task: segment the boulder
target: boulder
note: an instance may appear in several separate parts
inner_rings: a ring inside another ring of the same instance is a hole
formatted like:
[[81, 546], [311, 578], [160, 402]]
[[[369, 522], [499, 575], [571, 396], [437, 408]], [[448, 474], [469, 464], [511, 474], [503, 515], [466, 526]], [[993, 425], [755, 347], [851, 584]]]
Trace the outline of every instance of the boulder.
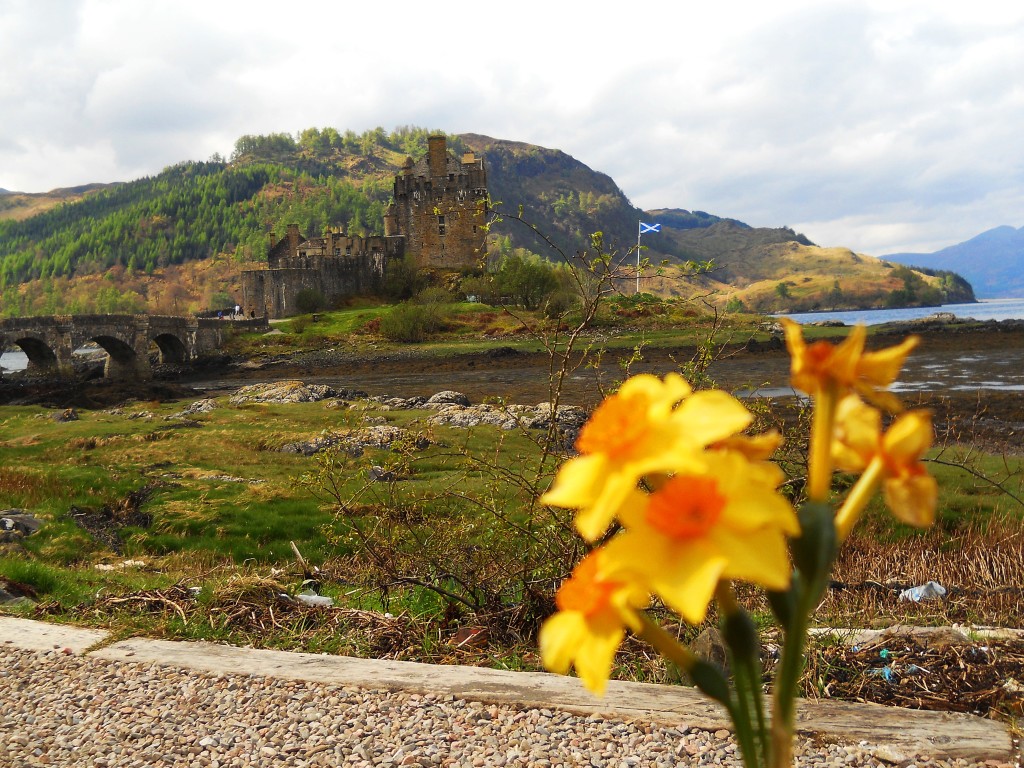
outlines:
[[728, 650], [721, 632], [715, 627], [710, 627], [705, 630], [691, 643], [690, 648], [695, 656], [719, 669], [724, 675], [728, 676], [730, 671]]
[[206, 398], [194, 402], [182, 410], [176, 413], [165, 417], [166, 420], [181, 419], [185, 419], [198, 414], [208, 413], [217, 408], [216, 400], [210, 398]]
[[7, 542], [16, 541], [36, 533], [42, 527], [42, 521], [21, 509], [9, 509], [0, 512], [0, 542]]
[[470, 399], [462, 393], [451, 391], [441, 391], [431, 396], [425, 403], [425, 407], [430, 408], [437, 408], [450, 405], [470, 406]]

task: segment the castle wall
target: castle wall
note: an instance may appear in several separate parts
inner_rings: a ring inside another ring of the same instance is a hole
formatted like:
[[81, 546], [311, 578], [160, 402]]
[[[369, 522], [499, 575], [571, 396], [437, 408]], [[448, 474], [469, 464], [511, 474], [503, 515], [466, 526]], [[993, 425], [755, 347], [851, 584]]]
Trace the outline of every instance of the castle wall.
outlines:
[[448, 153], [444, 135], [428, 138], [428, 155], [415, 164], [410, 157], [394, 180], [394, 201], [385, 214], [385, 236], [353, 237], [331, 231], [317, 238], [304, 238], [295, 224], [288, 225], [285, 237], [277, 241], [272, 233], [267, 268], [242, 272], [242, 307], [247, 314], [254, 310], [259, 317], [276, 318], [298, 313], [295, 298], [305, 289], [319, 291], [330, 305], [348, 296], [377, 292], [381, 288], [386, 262], [410, 254], [419, 267], [440, 270], [476, 270], [485, 256], [487, 209], [486, 173], [482, 161], [469, 152], [460, 159]]
[[247, 313], [254, 310], [258, 316], [270, 318], [285, 317], [299, 313], [296, 303], [299, 293], [306, 289], [321, 292], [329, 307], [350, 296], [379, 292], [383, 279], [386, 256], [382, 251], [361, 253], [357, 256], [311, 256], [287, 261], [289, 266], [270, 269], [245, 271], [242, 275], [242, 308]]

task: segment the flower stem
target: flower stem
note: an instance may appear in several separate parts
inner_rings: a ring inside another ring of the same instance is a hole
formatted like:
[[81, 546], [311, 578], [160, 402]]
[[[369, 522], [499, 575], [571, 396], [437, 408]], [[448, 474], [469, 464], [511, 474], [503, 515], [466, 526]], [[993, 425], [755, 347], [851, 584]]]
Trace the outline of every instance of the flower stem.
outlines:
[[881, 481], [884, 470], [884, 462], [880, 456], [875, 456], [856, 482], [842, 505], [836, 514], [835, 521], [837, 538], [839, 542], [843, 542], [863, 512], [876, 490]]
[[804, 664], [804, 651], [810, 617], [828, 584], [837, 546], [833, 513], [829, 505], [809, 502], [802, 506], [798, 513], [801, 525], [801, 536], [793, 542], [794, 561], [797, 567], [792, 578], [791, 589], [795, 604], [786, 625], [781, 658], [774, 681], [771, 735], [771, 755], [770, 768], [791, 768], [795, 717], [795, 699]]
[[837, 385], [829, 379], [815, 397], [808, 462], [809, 466], [808, 496], [811, 501], [826, 501], [830, 492], [833, 467], [831, 449], [833, 428], [838, 399]]
[[699, 660], [690, 650], [671, 635], [644, 613], [639, 613], [638, 617], [641, 623], [640, 631], [635, 633], [655, 648], [662, 656], [675, 664], [689, 674]]
[[763, 683], [760, 661], [760, 645], [757, 628], [749, 614], [739, 606], [731, 586], [728, 582], [720, 582], [716, 590], [716, 599], [723, 614], [724, 637], [729, 649], [736, 700], [736, 713], [733, 718], [737, 739], [747, 768], [760, 768], [765, 764], [768, 744], [762, 688]]

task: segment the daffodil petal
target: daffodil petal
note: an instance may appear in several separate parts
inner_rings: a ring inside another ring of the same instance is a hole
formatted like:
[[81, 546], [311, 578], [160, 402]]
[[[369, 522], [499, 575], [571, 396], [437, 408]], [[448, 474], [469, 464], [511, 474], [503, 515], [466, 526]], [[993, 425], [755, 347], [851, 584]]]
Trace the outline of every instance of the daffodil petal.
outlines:
[[617, 622], [601, 622], [592, 620], [590, 630], [582, 639], [576, 653], [575, 665], [577, 673], [587, 688], [597, 696], [603, 695], [613, 666], [615, 654], [625, 635], [622, 625]]
[[586, 622], [582, 614], [577, 611], [562, 611], [554, 614], [545, 621], [538, 634], [538, 641], [542, 663], [546, 669], [559, 674], [567, 674], [574, 661], [582, 640], [587, 634]]
[[719, 390], [708, 390], [695, 393], [685, 401], [672, 415], [672, 419], [683, 431], [682, 438], [686, 444], [705, 447], [736, 434], [749, 426], [753, 418], [752, 414], [734, 397]]
[[585, 506], [598, 497], [609, 470], [608, 458], [601, 454], [595, 454], [576, 457], [565, 462], [558, 471], [552, 486], [540, 499], [541, 503], [552, 506], [575, 508]]
[[832, 455], [837, 467], [842, 470], [854, 472], [864, 470], [873, 455], [878, 451], [882, 428], [880, 411], [868, 405], [855, 395], [849, 395], [841, 400], [837, 406], [835, 426], [835, 438], [832, 445]]
[[623, 503], [636, 489], [637, 477], [620, 473], [611, 473], [606, 477], [601, 495], [590, 505], [582, 508], [578, 511], [574, 521], [576, 529], [586, 541], [595, 541], [603, 535], [621, 510]]
[[639, 573], [646, 587], [691, 624], [698, 624], [703, 621], [720, 575], [726, 566], [728, 558], [707, 545], [704, 539], [681, 543], [669, 540], [648, 529], [622, 532], [604, 547], [604, 560], [608, 568], [621, 568], [623, 572]]
[[779, 591], [788, 588], [790, 582], [792, 567], [789, 557], [786, 537], [776, 528], [766, 528], [760, 531], [744, 532], [741, 537], [727, 527], [716, 528], [711, 535], [720, 549], [730, 553], [730, 557], [722, 575], [724, 578], [737, 579], [760, 585], [769, 590]]
[[894, 459], [916, 462], [926, 453], [931, 444], [933, 434], [930, 412], [925, 410], [908, 411], [895, 420], [886, 433], [883, 439], [883, 444], [887, 455]]
[[937, 504], [937, 483], [931, 475], [923, 472], [912, 476], [888, 479], [883, 484], [883, 494], [887, 505], [895, 517], [907, 524], [918, 527], [928, 527], [934, 522]]
[[857, 369], [859, 376], [873, 385], [886, 387], [892, 384], [897, 378], [908, 355], [919, 344], [919, 337], [911, 336], [903, 340], [900, 344], [877, 351], [864, 353], [861, 357]]

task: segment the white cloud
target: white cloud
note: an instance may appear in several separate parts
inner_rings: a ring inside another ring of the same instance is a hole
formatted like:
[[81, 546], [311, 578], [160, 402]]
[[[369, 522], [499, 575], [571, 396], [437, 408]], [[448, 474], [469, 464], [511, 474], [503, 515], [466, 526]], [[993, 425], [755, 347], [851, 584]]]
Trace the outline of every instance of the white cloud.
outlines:
[[488, 135], [558, 148], [613, 178], [638, 206], [700, 209], [760, 226], [793, 225], [818, 242], [872, 253], [939, 248], [1001, 223], [1019, 226], [1024, 150], [1017, 135], [1024, 120], [1024, 8], [983, 0], [971, 4], [902, 0], [757, 3], [734, 0], [695, 7], [664, 1], [602, 7], [528, 0], [508, 7], [453, 0], [439, 10], [408, 2], [383, 12], [378, 5], [301, 0], [285, 6], [265, 0], [146, 0], [7, 0], [0, 16], [0, 187], [30, 191], [139, 177], [179, 161], [229, 153], [238, 136], [327, 126], [358, 131], [406, 124]]

